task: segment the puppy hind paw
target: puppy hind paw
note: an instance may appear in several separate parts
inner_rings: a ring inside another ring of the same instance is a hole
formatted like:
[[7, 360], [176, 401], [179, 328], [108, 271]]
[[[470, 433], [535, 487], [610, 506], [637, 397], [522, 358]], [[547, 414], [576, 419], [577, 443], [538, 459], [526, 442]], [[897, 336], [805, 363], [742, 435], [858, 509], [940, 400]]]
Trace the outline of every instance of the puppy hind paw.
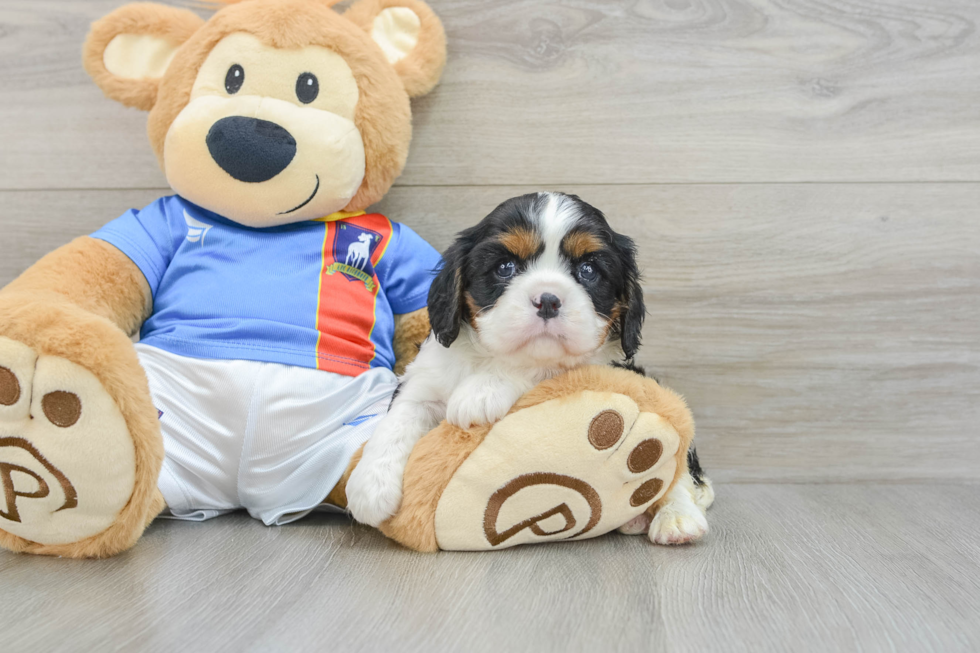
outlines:
[[646, 534], [649, 529], [651, 520], [649, 516], [644, 513], [635, 517], [628, 522], [624, 524], [617, 529], [620, 533], [627, 535], [639, 535]]
[[654, 516], [649, 526], [648, 537], [653, 544], [668, 545], [685, 544], [697, 541], [707, 534], [709, 530], [707, 520], [703, 512], [696, 505], [684, 506], [674, 506], [667, 504], [660, 509]]

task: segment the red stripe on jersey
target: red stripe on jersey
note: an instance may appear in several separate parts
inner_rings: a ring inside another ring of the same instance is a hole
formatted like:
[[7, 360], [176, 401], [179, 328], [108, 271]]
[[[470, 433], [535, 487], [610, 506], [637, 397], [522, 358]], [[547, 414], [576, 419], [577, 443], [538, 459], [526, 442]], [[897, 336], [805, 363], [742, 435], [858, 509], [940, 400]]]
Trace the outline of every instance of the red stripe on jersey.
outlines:
[[317, 369], [355, 377], [369, 368], [375, 354], [375, 345], [370, 339], [375, 322], [375, 309], [379, 284], [375, 268], [383, 256], [391, 239], [392, 227], [387, 218], [379, 214], [368, 214], [327, 223], [322, 252], [316, 328], [319, 333], [317, 343]]

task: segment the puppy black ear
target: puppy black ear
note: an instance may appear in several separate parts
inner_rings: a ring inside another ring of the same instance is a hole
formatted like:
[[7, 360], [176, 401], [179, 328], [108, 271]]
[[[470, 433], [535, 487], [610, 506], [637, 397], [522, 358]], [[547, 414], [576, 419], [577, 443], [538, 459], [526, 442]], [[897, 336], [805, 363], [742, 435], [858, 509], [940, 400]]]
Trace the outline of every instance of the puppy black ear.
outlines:
[[614, 234], [613, 244], [623, 264], [623, 283], [621, 301], [623, 309], [620, 315], [620, 323], [619, 328], [622, 346], [626, 360], [631, 360], [639, 349], [646, 312], [639, 272], [636, 260], [636, 248], [633, 240], [626, 236]]
[[438, 342], [448, 348], [458, 337], [463, 317], [462, 295], [463, 291], [463, 266], [466, 256], [466, 249], [463, 239], [459, 238], [443, 255], [444, 265], [431, 285], [428, 297], [428, 313], [432, 330]]

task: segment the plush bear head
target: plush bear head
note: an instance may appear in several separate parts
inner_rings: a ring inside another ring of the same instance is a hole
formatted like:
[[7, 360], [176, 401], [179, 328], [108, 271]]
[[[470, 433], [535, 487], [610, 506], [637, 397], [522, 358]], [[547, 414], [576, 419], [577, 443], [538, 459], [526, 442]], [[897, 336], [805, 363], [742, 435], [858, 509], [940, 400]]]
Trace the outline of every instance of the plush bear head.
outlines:
[[266, 227], [364, 209], [384, 196], [405, 164], [411, 137], [410, 97], [426, 94], [439, 80], [445, 61], [445, 37], [442, 25], [430, 8], [419, 0], [358, 0], [342, 15], [331, 8], [338, 0], [219, 0], [227, 5], [206, 21], [190, 11], [151, 3], [135, 3], [118, 9], [94, 24], [84, 46], [85, 68], [107, 96], [126, 105], [149, 111], [148, 137], [172, 188], [184, 198], [231, 220], [252, 227]]

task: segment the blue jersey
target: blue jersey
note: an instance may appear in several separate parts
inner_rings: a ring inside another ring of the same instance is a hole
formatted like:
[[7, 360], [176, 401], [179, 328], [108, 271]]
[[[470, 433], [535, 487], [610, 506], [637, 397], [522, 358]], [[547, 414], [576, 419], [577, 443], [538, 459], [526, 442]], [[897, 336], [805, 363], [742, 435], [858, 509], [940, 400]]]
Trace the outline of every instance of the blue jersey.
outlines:
[[153, 295], [153, 311], [141, 330], [141, 342], [179, 355], [213, 359], [241, 359], [289, 364], [355, 376], [372, 367], [393, 367], [394, 316], [425, 308], [430, 284], [440, 263], [440, 255], [411, 229], [377, 214], [359, 214], [261, 229], [241, 226], [174, 195], [160, 199], [140, 211], [131, 210], [91, 235], [117, 247], [135, 263], [146, 277]]

